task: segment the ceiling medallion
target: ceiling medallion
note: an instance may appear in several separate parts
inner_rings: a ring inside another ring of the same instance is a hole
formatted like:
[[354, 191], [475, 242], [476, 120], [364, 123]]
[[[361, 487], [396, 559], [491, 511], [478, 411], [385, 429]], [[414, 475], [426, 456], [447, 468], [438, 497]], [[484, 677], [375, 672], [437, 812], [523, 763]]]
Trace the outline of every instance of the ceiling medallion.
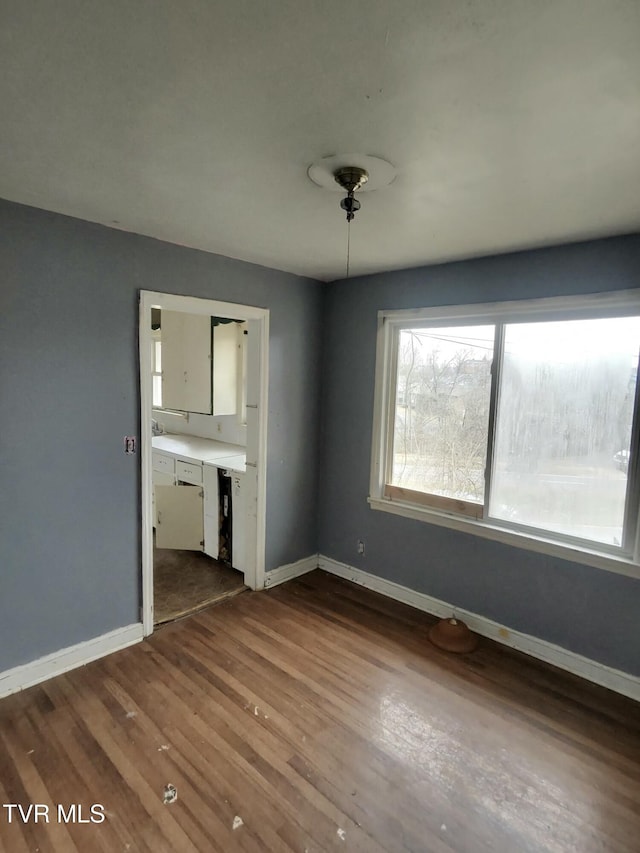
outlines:
[[350, 225], [356, 213], [361, 207], [361, 203], [355, 196], [355, 192], [369, 192], [390, 185], [397, 175], [393, 166], [385, 160], [371, 155], [345, 154], [326, 157], [308, 167], [307, 175], [312, 182], [325, 189], [346, 191], [347, 195], [340, 202], [341, 209], [346, 212], [346, 218], [348, 224], [346, 273], [349, 278], [350, 246]]

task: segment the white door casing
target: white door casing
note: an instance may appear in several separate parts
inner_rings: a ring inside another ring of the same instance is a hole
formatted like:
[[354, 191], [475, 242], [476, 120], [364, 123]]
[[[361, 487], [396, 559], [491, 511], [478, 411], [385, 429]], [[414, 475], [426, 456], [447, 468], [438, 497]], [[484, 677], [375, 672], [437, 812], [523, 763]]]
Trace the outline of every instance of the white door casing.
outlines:
[[240, 304], [141, 290], [139, 301], [139, 345], [141, 406], [142, 538], [142, 615], [144, 635], [150, 635], [153, 630], [153, 566], [152, 465], [151, 420], [152, 415], [151, 308], [156, 307], [164, 311], [176, 311], [209, 317], [216, 316], [247, 321], [247, 468], [244, 485], [244, 498], [246, 502], [245, 557], [245, 584], [253, 589], [262, 589], [264, 585], [266, 525], [266, 484], [269, 329], [269, 310]]

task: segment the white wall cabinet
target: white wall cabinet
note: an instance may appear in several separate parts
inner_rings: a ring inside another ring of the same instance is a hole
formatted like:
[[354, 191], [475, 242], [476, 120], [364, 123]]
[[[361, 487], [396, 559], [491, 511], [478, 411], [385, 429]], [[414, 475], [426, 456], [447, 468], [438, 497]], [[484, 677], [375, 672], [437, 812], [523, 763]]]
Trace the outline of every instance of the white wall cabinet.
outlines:
[[212, 415], [212, 326], [210, 317], [170, 311], [161, 311], [162, 372], [162, 394], [163, 408]]
[[246, 323], [221, 323], [213, 327], [211, 317], [162, 310], [161, 319], [162, 370], [162, 404], [165, 409], [217, 416], [230, 416], [239, 414], [245, 396], [244, 355], [243, 339]]
[[228, 324], [221, 324], [214, 326], [213, 333], [213, 415], [220, 416], [237, 414], [239, 397], [238, 390], [239, 383], [242, 379], [241, 375], [240, 340], [241, 330], [239, 324], [233, 322]]

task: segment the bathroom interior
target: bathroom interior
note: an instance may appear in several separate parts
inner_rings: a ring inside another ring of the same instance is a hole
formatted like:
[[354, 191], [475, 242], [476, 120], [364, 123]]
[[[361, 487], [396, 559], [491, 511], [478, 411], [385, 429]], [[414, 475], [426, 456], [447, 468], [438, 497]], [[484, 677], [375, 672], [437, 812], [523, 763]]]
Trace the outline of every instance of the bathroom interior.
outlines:
[[246, 458], [247, 426], [246, 411], [248, 323], [242, 320], [206, 316], [153, 308], [151, 317], [152, 339], [152, 503], [154, 538], [153, 561], [155, 626], [174, 621], [245, 590], [244, 573], [246, 562]]

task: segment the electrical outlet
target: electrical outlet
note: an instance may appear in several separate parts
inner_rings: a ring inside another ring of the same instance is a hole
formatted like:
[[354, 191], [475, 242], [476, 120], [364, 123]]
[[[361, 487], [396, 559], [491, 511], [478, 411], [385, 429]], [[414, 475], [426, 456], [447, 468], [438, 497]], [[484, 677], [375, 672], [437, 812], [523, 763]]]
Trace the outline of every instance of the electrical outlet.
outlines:
[[364, 556], [365, 554], [365, 544], [363, 540], [358, 540], [357, 543], [357, 553], [360, 555]]

